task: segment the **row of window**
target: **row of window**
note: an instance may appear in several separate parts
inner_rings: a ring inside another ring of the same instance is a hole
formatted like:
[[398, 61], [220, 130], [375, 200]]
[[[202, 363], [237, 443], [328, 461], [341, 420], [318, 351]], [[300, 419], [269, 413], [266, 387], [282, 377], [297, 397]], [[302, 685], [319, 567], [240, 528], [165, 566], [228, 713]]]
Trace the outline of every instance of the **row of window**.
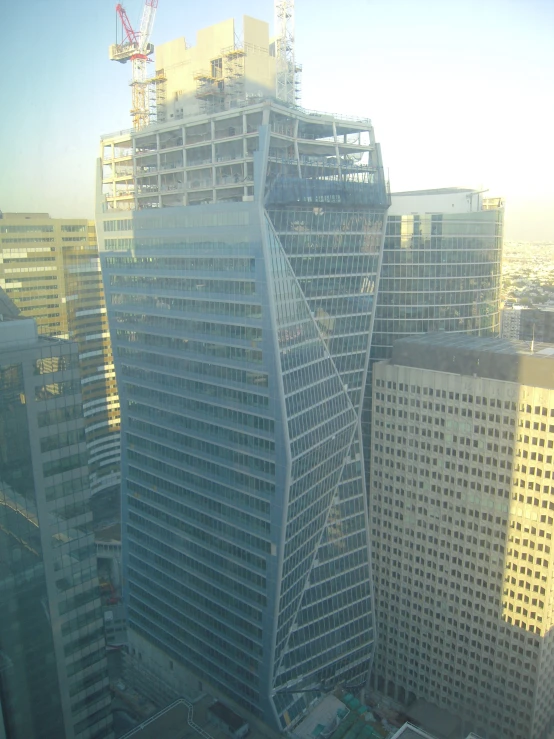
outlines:
[[[217, 488], [220, 484], [182, 468], [182, 464], [176, 467], [165, 461], [148, 456], [130, 449], [128, 453], [129, 462], [154, 470], [161, 475], [177, 476], [183, 482], [189, 482], [201, 490]], [[206, 470], [210, 469], [215, 476], [222, 471], [221, 478], [228, 481], [230, 485], [236, 486], [240, 489], [251, 490], [261, 493], [273, 494], [275, 490], [275, 484], [268, 481], [232, 470], [225, 472], [225, 468], [207, 462], [202, 465]], [[196, 469], [196, 459], [187, 455], [191, 469]], [[165, 460], [165, 455], [162, 447], [160, 456]], [[179, 461], [178, 454], [172, 454]]]
[[[207, 481], [186, 471], [179, 475], [179, 483], [150, 473], [131, 464], [128, 471], [129, 477], [128, 490], [148, 498], [152, 496], [156, 499], [157, 493], [152, 492], [150, 496], [144, 492], [150, 486], [154, 491], [161, 490], [171, 495], [194, 504], [199, 503], [205, 508], [213, 510], [215, 514], [224, 510], [233, 518], [238, 516], [242, 521], [242, 514], [246, 518], [250, 517], [248, 513], [241, 514], [230, 507], [220, 503], [218, 499], [228, 501], [239, 506], [244, 507], [262, 515], [269, 515], [270, 507], [269, 502], [226, 486], [211, 481]], [[263, 524], [257, 519], [253, 519], [257, 521], [254, 528], [259, 529]], [[201, 494], [198, 490], [208, 491], [209, 495]], [[171, 505], [169, 498], [166, 505]], [[191, 486], [185, 488], [185, 483]], [[138, 480], [145, 485], [139, 484]]]
[[363, 234], [380, 234], [383, 227], [383, 215], [381, 211], [369, 212], [367, 210], [349, 211], [336, 208], [315, 207], [309, 208], [297, 207], [297, 208], [276, 209], [268, 208], [268, 214], [276, 231], [280, 236], [284, 233], [326, 232], [331, 233], [351, 232]]
[[[200, 557], [206, 557], [201, 553], [206, 549], [222, 552], [225, 556], [245, 561], [249, 565], [260, 570], [266, 570], [266, 559], [249, 550], [270, 552], [269, 542], [217, 519], [189, 509], [190, 518], [177, 517], [131, 496], [128, 500], [129, 512], [129, 520], [144, 529], [155, 535], [165, 531], [165, 540], [181, 548], [196, 551]], [[188, 521], [194, 521], [200, 525], [194, 525]], [[216, 533], [208, 533], [208, 528]], [[133, 513], [138, 510], [140, 514]]]
[[213, 443], [195, 436], [176, 432], [162, 425], [152, 424], [136, 418], [130, 418], [128, 427], [133, 433], [126, 434], [130, 445], [136, 444], [138, 447], [144, 443], [141, 438], [140, 443], [134, 433], [150, 437], [150, 440], [166, 440], [168, 447], [171, 445], [181, 450], [188, 450], [211, 457], [219, 462], [225, 460], [232, 466], [242, 467], [268, 474], [274, 474], [274, 464], [257, 456], [232, 449], [217, 443]]
[[[235, 483], [250, 489], [256, 489], [263, 485], [265, 481], [256, 479], [250, 474], [241, 472], [224, 464], [223, 459], [221, 464], [207, 460], [193, 454], [184, 453], [179, 447], [174, 448], [164, 444], [159, 444], [150, 439], [146, 440], [128, 433], [128, 444], [130, 449], [142, 449], [150, 455], [156, 455], [161, 459], [177, 462], [199, 471], [203, 474], [211, 475], [223, 480], [231, 485]], [[275, 463], [267, 462], [253, 458], [259, 465], [252, 474], [264, 474], [270, 477], [274, 477]]]
[[256, 291], [256, 283], [252, 281], [233, 279], [219, 280], [215, 279], [189, 278], [134, 275], [109, 275], [110, 286], [121, 288], [145, 289], [153, 293], [163, 293], [169, 291], [173, 291], [178, 294], [190, 292], [196, 292], [217, 294], [244, 295], [254, 295]]
[[[244, 654], [237, 650], [232, 650], [223, 638], [208, 634], [199, 636], [188, 631], [180, 625], [182, 621], [181, 614], [175, 609], [164, 608], [156, 598], [156, 608], [148, 606], [144, 601], [131, 596], [130, 603], [130, 625], [136, 629], [135, 622], [139, 622], [145, 630], [147, 639], [152, 642], [152, 634], [158, 635], [167, 652], [167, 642], [174, 642], [174, 646], [179, 656], [185, 651], [188, 660], [179, 659], [186, 664], [192, 662], [193, 673], [201, 676], [207, 671], [209, 681], [216, 679], [216, 685], [223, 678], [233, 685], [235, 690], [239, 680], [240, 692], [243, 696], [251, 694], [254, 700], [259, 700], [258, 694], [252, 687], [247, 691], [247, 687], [258, 685], [258, 667], [253, 658], [247, 662]], [[238, 663], [239, 659], [246, 662], [245, 666]], [[146, 601], [151, 603], [151, 599], [144, 595]], [[225, 691], [229, 693], [229, 686], [225, 686]], [[165, 612], [169, 612], [171, 617], [167, 616]], [[233, 656], [227, 656], [228, 651]], [[200, 664], [195, 665], [196, 659]]]
[[[157, 347], [181, 353], [187, 352], [229, 360], [233, 360], [243, 363], [261, 364], [262, 360], [262, 350], [229, 345], [176, 337], [165, 336], [155, 333], [150, 333], [117, 329], [116, 337], [119, 342], [143, 344], [148, 347]], [[160, 352], [160, 357], [168, 354]]]
[[142, 387], [134, 384], [127, 383], [126, 388], [129, 398], [135, 398], [160, 405], [174, 410], [178, 409], [184, 412], [189, 411], [202, 417], [213, 419], [219, 419], [238, 428], [242, 426], [253, 429], [257, 429], [273, 434], [275, 429], [274, 420], [257, 415], [227, 408], [195, 399], [191, 399], [156, 389]]
[[[249, 568], [242, 565], [227, 556], [216, 554], [206, 547], [199, 546], [193, 542], [174, 535], [171, 542], [167, 543], [167, 533], [163, 527], [157, 527], [149, 523], [144, 524], [144, 520], [133, 514], [136, 524], [142, 524], [144, 530], [138, 528], [130, 523], [128, 524], [129, 552], [136, 551], [137, 545], [141, 545], [153, 554], [158, 553], [181, 567], [191, 570], [199, 575], [205, 572], [210, 581], [215, 581], [225, 585], [232, 592], [246, 594], [238, 586], [243, 582], [249, 585], [248, 591], [253, 587], [265, 592], [266, 588], [266, 577]], [[240, 555], [240, 550], [235, 547], [236, 553]], [[176, 547], [174, 541], [179, 541]], [[260, 558], [260, 562], [266, 562]]]
[[260, 627], [256, 625], [262, 622], [262, 609], [253, 606], [243, 598], [237, 597], [215, 586], [204, 577], [199, 577], [189, 572], [186, 577], [178, 577], [171, 573], [141, 559], [130, 553], [129, 561], [131, 578], [145, 575], [150, 582], [157, 582], [168, 591], [178, 593], [184, 599], [191, 600], [217, 617], [222, 617], [236, 627], [252, 633], [256, 637], [260, 637]]
[[135, 418], [147, 418], [159, 425], [176, 428], [204, 436], [210, 437], [219, 442], [235, 446], [249, 448], [267, 454], [273, 454], [275, 450], [275, 442], [260, 436], [260, 428], [256, 434], [245, 433], [234, 428], [228, 428], [220, 424], [216, 425], [193, 417], [188, 413], [183, 415], [158, 408], [149, 404], [141, 404], [134, 401], [128, 401], [130, 425]]
[[[376, 378], [374, 386], [396, 391], [415, 393], [421, 395], [459, 401], [473, 403], [488, 405], [499, 408], [503, 407], [507, 410], [517, 410], [515, 401], [503, 401], [500, 399], [488, 398], [484, 396], [473, 396], [472, 394], [462, 393], [437, 389], [427, 386], [419, 386]], [[393, 398], [393, 402], [396, 402], [396, 398]]]
[[106, 251], [115, 250], [113, 251], [122, 250], [129, 250], [133, 248], [134, 244], [134, 238], [129, 238], [111, 239], [107, 238], [104, 243], [104, 247]]
[[35, 398], [37, 401], [46, 400], [62, 396], [75, 395], [80, 395], [81, 391], [81, 385], [79, 380], [68, 380], [59, 382], [49, 383], [35, 388]]
[[49, 477], [76, 469], [80, 467], [85, 467], [88, 463], [88, 457], [86, 452], [81, 452], [64, 457], [60, 459], [43, 463], [43, 473], [45, 477]]
[[144, 294], [113, 293], [111, 297], [111, 305], [139, 305], [162, 310], [177, 311], [185, 313], [217, 314], [223, 316], [254, 318], [258, 319], [262, 317], [262, 306], [258, 304], [250, 304], [246, 303], [185, 299]]
[[45, 495], [48, 502], [54, 501], [71, 496], [75, 496], [75, 500], [80, 501], [83, 499], [82, 493], [85, 492], [88, 498], [89, 490], [89, 484], [88, 477], [76, 477], [45, 487]]
[[[196, 585], [199, 591], [207, 592], [208, 596], [218, 597], [219, 593], [225, 592], [233, 598], [233, 603], [245, 604], [238, 610], [250, 613], [250, 609], [265, 608], [267, 604], [267, 597], [261, 590], [264, 583], [263, 577], [253, 587], [242, 582], [232, 575], [228, 575], [218, 568], [215, 569], [182, 552], [175, 551], [172, 547], [165, 546], [156, 540], [149, 541], [145, 539], [145, 544], [141, 544], [132, 537], [129, 541], [129, 558], [136, 563], [150, 563], [158, 571], [164, 573], [180, 582], [189, 582]], [[221, 586], [221, 591], [217, 586]]]
[[176, 371], [180, 374], [190, 374], [219, 379], [223, 382], [257, 386], [263, 388], [268, 387], [268, 374], [260, 372], [250, 372], [245, 370], [222, 366], [211, 362], [204, 362], [180, 358], [155, 352], [144, 351], [139, 349], [117, 346], [117, 352], [123, 361], [134, 361], [142, 364], [158, 366], [167, 371]]
[[[161, 480], [157, 488], [163, 490], [164, 494], [140, 484], [130, 478], [127, 482], [127, 491], [132, 494], [135, 499], [150, 501], [158, 507], [186, 517], [190, 515], [191, 519], [210, 527], [218, 517], [248, 530], [257, 532], [265, 537], [266, 542], [270, 532], [270, 522], [255, 516], [238, 507], [242, 502], [240, 493], [232, 502], [237, 505], [227, 505], [211, 496], [207, 497], [184, 487]], [[264, 551], [269, 551], [267, 543], [255, 544]], [[209, 510], [209, 514], [201, 513]]]
[[[153, 580], [131, 570], [130, 575], [133, 579], [135, 590], [144, 598], [147, 593], [147, 600], [151, 602], [151, 596], [158, 600], [159, 607], [163, 613], [180, 614], [179, 623], [190, 632], [200, 634], [208, 643], [214, 639], [221, 644], [220, 638], [228, 645], [226, 651], [239, 657], [242, 662], [246, 658], [245, 652], [256, 657], [262, 657], [261, 634], [261, 629], [256, 629], [246, 622], [239, 621], [246, 634], [236, 629], [232, 623], [237, 619], [228, 618], [227, 613], [223, 612], [223, 618], [214, 617], [206, 609], [195, 606], [196, 598], [184, 598], [173, 588], [169, 589], [159, 584], [159, 580]], [[251, 637], [258, 631], [258, 640], [254, 641]]]
[[[27, 244], [36, 243], [50, 243], [54, 242], [54, 238], [52, 237], [37, 238], [23, 237], [19, 238], [17, 237], [15, 238], [5, 238], [1, 239], [1, 243], [4, 244], [23, 243]], [[36, 251], [31, 247], [30, 251], [33, 253]]]
[[196, 333], [220, 337], [230, 341], [236, 340], [241, 341], [260, 342], [262, 338], [262, 329], [234, 324], [226, 324], [197, 320], [192, 320], [119, 311], [114, 311], [113, 318], [115, 323], [139, 324], [145, 326], [160, 329], [166, 332], [176, 331], [185, 336]]
[[85, 436], [84, 429], [80, 428], [80, 429], [65, 431], [60, 431], [56, 434], [51, 434], [48, 436], [41, 438], [41, 450], [43, 453], [66, 447], [86, 441], [85, 440]]
[[[133, 257], [129, 256], [107, 257], [105, 263], [108, 268], [134, 269], [150, 271], [156, 269], [171, 271], [180, 270], [186, 271], [245, 272], [255, 272], [255, 258], [232, 258], [224, 256], [216, 257], [202, 257], [198, 256], [188, 257], [173, 257], [160, 255], [153, 257]], [[202, 251], [203, 244], [198, 244], [198, 251]], [[188, 244], [189, 249], [195, 244]]]
[[179, 394], [184, 393], [190, 393], [194, 395], [205, 395], [229, 404], [235, 403], [244, 406], [267, 408], [269, 404], [269, 397], [249, 392], [241, 391], [213, 384], [206, 383], [166, 374], [124, 364], [122, 368], [122, 376], [131, 378], [135, 381], [147, 383], [159, 388], [173, 388], [179, 390]]

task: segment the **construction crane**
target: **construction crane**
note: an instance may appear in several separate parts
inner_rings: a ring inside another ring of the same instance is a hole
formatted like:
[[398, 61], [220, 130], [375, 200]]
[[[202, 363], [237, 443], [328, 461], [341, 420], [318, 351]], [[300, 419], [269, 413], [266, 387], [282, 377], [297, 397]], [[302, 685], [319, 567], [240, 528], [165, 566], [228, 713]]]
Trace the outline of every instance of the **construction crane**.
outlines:
[[122, 42], [111, 45], [109, 49], [109, 59], [123, 63], [130, 60], [132, 64], [132, 105], [131, 112], [134, 128], [139, 130], [147, 126], [150, 121], [149, 90], [150, 85], [156, 80], [147, 79], [147, 64], [151, 59], [154, 49], [153, 44], [149, 42], [158, 5], [158, 0], [145, 0], [139, 31], [134, 30], [124, 8], [121, 4], [116, 4], [116, 12], [120, 20], [122, 29]]
[[276, 98], [292, 106], [296, 104], [298, 90], [297, 86], [298, 82], [297, 77], [302, 68], [295, 63], [295, 35], [294, 0], [274, 0], [275, 30], [276, 34], [275, 45], [276, 67]]

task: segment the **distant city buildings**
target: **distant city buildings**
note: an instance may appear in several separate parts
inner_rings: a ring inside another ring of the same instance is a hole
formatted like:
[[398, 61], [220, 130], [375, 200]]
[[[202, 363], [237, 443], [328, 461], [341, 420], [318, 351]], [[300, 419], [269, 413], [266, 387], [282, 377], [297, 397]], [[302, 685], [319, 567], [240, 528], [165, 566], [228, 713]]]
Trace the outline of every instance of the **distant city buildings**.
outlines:
[[199, 49], [193, 54], [180, 39], [165, 71], [167, 90], [184, 88], [190, 65], [179, 71], [180, 57], [194, 56], [198, 83], [165, 108], [167, 119], [140, 131], [103, 138], [99, 171], [98, 227], [108, 312], [122, 404], [124, 572], [134, 679], [142, 679], [165, 696], [208, 690], [261, 718], [278, 731], [296, 724], [316, 698], [341, 683], [361, 687], [366, 682], [373, 652], [373, 607], [366, 497], [359, 423], [370, 344], [370, 329], [388, 202], [379, 149], [369, 120], [311, 113], [275, 100], [274, 63], [267, 24], [244, 18], [244, 44], [236, 45], [233, 23], [223, 23], [199, 34]]
[[89, 484], [77, 344], [39, 336], [33, 319], [18, 318], [16, 309], [0, 289], [0, 613], [0, 736], [12, 739], [53, 739], [112, 738], [111, 704], [89, 499]]
[[94, 224], [84, 219], [55, 219], [44, 213], [2, 213], [0, 217], [0, 285], [25, 317], [35, 318], [40, 335], [68, 338], [78, 343], [86, 437], [89, 452], [90, 488], [91, 494], [120, 489], [120, 469], [119, 405]]
[[502, 299], [508, 304], [517, 303], [523, 305], [541, 307], [554, 303], [554, 242], [514, 242], [506, 241], [504, 250], [503, 259]]
[[509, 305], [505, 305], [501, 312], [501, 338], [520, 340], [521, 315], [522, 310], [526, 310], [524, 306], [516, 306], [511, 303]]
[[423, 699], [459, 717], [465, 728], [488, 738], [537, 739], [547, 735], [554, 719], [552, 688], [554, 673], [552, 539], [554, 532], [554, 357], [551, 348], [538, 344], [533, 353], [527, 343], [438, 333], [397, 341], [389, 360], [374, 365], [371, 489], [371, 534], [379, 637], [373, 673], [373, 686], [408, 707]]
[[532, 308], [511, 304], [504, 307], [502, 311], [502, 325], [501, 334], [503, 338], [512, 338], [530, 342], [554, 343], [554, 307]]

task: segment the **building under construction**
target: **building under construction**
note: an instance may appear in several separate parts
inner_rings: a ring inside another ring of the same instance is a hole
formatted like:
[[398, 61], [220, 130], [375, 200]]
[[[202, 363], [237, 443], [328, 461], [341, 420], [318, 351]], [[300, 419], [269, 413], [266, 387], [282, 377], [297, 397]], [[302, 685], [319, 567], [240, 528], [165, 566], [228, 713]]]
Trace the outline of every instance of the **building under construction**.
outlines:
[[388, 201], [379, 148], [369, 119], [308, 112], [295, 105], [296, 67], [289, 22], [276, 42], [270, 40], [268, 24], [245, 17], [240, 40], [232, 20], [199, 32], [197, 46], [189, 48], [183, 38], [157, 47], [156, 68], [166, 83], [155, 124], [102, 139], [98, 173], [97, 227], [122, 416], [123, 538], [124, 596], [128, 607], [130, 654], [140, 675], [163, 696], [193, 696], [199, 685], [279, 730], [295, 726], [311, 705], [341, 682], [353, 689], [366, 683], [373, 653], [373, 606], [360, 417], [370, 346], [372, 318]]

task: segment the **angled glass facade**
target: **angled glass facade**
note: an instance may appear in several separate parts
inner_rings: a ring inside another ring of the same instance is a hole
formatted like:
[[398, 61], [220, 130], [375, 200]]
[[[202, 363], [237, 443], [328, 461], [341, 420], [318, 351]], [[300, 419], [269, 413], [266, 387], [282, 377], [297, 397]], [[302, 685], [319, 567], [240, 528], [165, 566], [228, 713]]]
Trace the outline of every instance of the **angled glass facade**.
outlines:
[[[140, 212], [116, 214], [110, 204], [99, 216], [99, 231], [104, 234], [101, 258], [122, 410], [126, 596], [132, 633], [279, 730], [295, 722], [316, 696], [340, 683], [366, 680], [373, 653], [373, 606], [363, 462], [360, 440], [360, 411], [369, 355], [372, 316], [388, 198], [382, 175], [379, 151], [367, 122], [340, 123], [329, 116], [318, 119], [265, 102], [245, 109], [243, 117], [245, 167], [252, 172], [253, 191], [224, 203], [214, 178], [208, 204], [194, 206], [137, 208]], [[197, 147], [184, 124], [180, 139], [184, 162]], [[340, 152], [340, 145], [365, 148], [355, 165]], [[368, 132], [366, 144], [345, 140], [347, 127]], [[276, 156], [276, 146], [283, 140], [296, 157]], [[164, 127], [156, 126], [148, 156], [163, 138]], [[251, 129], [259, 110], [260, 125]]]
[[29, 319], [0, 322], [0, 612], [0, 736], [18, 739], [59, 737], [65, 739], [112, 738], [111, 694], [110, 696], [89, 498], [87, 458], [81, 400], [77, 344], [37, 337], [34, 321]]

